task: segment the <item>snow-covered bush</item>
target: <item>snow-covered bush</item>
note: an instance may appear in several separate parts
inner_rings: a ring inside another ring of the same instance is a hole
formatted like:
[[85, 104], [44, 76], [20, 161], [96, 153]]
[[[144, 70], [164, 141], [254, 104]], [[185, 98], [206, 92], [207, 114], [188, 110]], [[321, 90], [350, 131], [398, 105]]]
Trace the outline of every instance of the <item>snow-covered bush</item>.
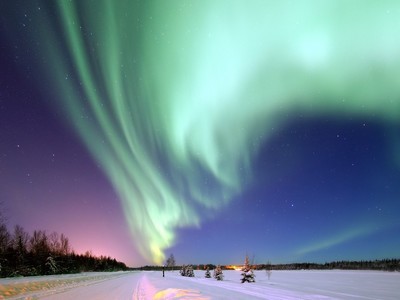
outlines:
[[194, 273], [192, 265], [188, 265], [188, 266], [183, 265], [180, 271], [181, 276], [192, 277], [194, 277]]
[[186, 271], [184, 270], [186, 270], [186, 266], [184, 265], [183, 264], [180, 271], [179, 271], [181, 275], [181, 276], [185, 276]]
[[218, 280], [223, 280], [223, 278], [224, 276], [221, 268], [219, 264], [214, 271], [214, 273], [213, 277]]
[[249, 263], [249, 259], [247, 255], [246, 256], [244, 266], [243, 265], [241, 276], [242, 274], [242, 277], [241, 282], [243, 283], [247, 281], [248, 282], [255, 282], [255, 275], [252, 270]]
[[211, 278], [211, 274], [208, 266], [205, 273], [205, 278]]
[[185, 276], [190, 277], [194, 277], [194, 273], [192, 265], [190, 265], [186, 268], [186, 272]]
[[46, 260], [46, 264], [45, 264], [49, 272], [49, 273], [54, 274], [56, 273], [58, 269], [54, 258], [52, 256], [48, 256]]

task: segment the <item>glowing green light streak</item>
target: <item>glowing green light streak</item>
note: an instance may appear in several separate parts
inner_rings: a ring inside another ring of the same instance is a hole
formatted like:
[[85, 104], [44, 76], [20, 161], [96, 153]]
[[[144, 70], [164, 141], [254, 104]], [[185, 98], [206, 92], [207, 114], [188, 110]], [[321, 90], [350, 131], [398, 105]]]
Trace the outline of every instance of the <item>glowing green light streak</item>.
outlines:
[[[53, 33], [47, 26], [43, 31], [47, 42], [47, 55], [55, 67], [50, 74], [73, 123], [87, 146], [101, 165], [121, 198], [126, 218], [141, 253], [146, 259], [161, 263], [164, 250], [174, 244], [176, 227], [198, 225], [208, 209], [216, 209], [228, 202], [233, 194], [240, 192], [248, 179], [252, 158], [261, 143], [267, 140], [273, 128], [283, 122], [286, 113], [300, 113], [306, 115], [350, 115], [361, 118], [376, 118], [390, 123], [400, 121], [400, 104], [399, 97], [400, 43], [396, 37], [400, 29], [398, 18], [400, 7], [396, 1], [359, 2], [363, 9], [347, 1], [276, 3], [261, 1], [173, 1], [138, 1], [95, 1], [95, 12], [91, 2], [58, 1], [62, 32]], [[65, 73], [71, 73], [72, 80], [64, 81]], [[66, 49], [57, 42], [61, 37]]]
[[[73, 86], [63, 85], [65, 101], [72, 112], [72, 116], [77, 123], [76, 125], [88, 146], [102, 164], [117, 190], [125, 201], [123, 202], [127, 219], [136, 239], [143, 242], [137, 245], [144, 257], [160, 262], [163, 257], [162, 249], [170, 246], [173, 240], [172, 228], [176, 226], [176, 220], [189, 224], [194, 224], [198, 222], [196, 216], [185, 217], [186, 209], [183, 202], [177, 205], [172, 200], [175, 196], [168, 190], [168, 186], [157, 172], [153, 172], [156, 168], [138, 141], [140, 137], [136, 133], [140, 128], [135, 123], [128, 119], [127, 110], [132, 99], [126, 98], [119, 74], [119, 70], [114, 66], [118, 60], [117, 50], [118, 39], [111, 39], [114, 46], [105, 49], [112, 59], [101, 60], [102, 64], [103, 73], [108, 75], [104, 78], [92, 72], [89, 64], [90, 60], [85, 53], [85, 46], [77, 29], [80, 25], [74, 7], [66, 2], [61, 2], [61, 9], [66, 37], [75, 61], [74, 67], [84, 89], [91, 111], [95, 117], [93, 121], [98, 123], [98, 128], [80, 119], [78, 113], [83, 105], [77, 100], [78, 94], [73, 90]], [[109, 96], [100, 95], [99, 88], [102, 83], [106, 83], [105, 91]], [[98, 144], [102, 137], [107, 141], [107, 145]], [[160, 214], [160, 208], [164, 208], [168, 214]], [[102, 103], [107, 103], [109, 110], [103, 108]]]
[[369, 220], [359, 220], [353, 223], [357, 225], [346, 226], [346, 228], [340, 230], [336, 233], [331, 234], [327, 233], [325, 238], [323, 238], [318, 241], [302, 247], [295, 252], [295, 255], [299, 255], [301, 256], [306, 255], [310, 253], [327, 250], [328, 249], [356, 239], [360, 239], [370, 235], [372, 235], [390, 228], [398, 227], [398, 221], [395, 219], [387, 219], [378, 223], [376, 220], [371, 219]]
[[303, 247], [295, 253], [299, 255], [302, 255], [327, 249], [343, 243], [347, 242], [356, 238], [360, 238], [374, 233], [379, 231], [376, 226], [366, 225], [368, 224], [363, 224], [363, 226], [349, 229], [349, 228], [339, 234], [330, 236], [325, 239], [321, 240], [316, 243]]

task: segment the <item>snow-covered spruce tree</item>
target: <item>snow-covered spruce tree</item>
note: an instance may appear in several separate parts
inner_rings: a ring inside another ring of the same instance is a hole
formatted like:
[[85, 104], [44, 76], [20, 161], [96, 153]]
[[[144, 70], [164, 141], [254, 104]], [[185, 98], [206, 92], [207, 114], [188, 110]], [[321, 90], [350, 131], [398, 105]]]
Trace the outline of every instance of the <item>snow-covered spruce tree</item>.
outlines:
[[248, 282], [255, 282], [255, 275], [253, 272], [253, 271], [250, 266], [249, 261], [248, 255], [246, 255], [244, 266], [243, 265], [241, 276], [242, 274], [242, 277], [241, 282], [243, 283], [247, 281]]
[[184, 265], [182, 265], [180, 272], [181, 276], [186, 276], [186, 268], [188, 268]]
[[223, 278], [224, 276], [221, 268], [219, 264], [214, 271], [214, 275], [213, 275], [215, 279], [219, 280], [223, 280]]
[[55, 274], [58, 270], [56, 262], [54, 258], [51, 255], [47, 257], [45, 265], [46, 265], [48, 275], [49, 274]]
[[211, 274], [208, 266], [205, 273], [205, 278], [211, 278]]
[[180, 271], [181, 276], [192, 277], [194, 277], [194, 273], [192, 265], [186, 265], [188, 266], [182, 265], [182, 267]]
[[185, 276], [190, 277], [194, 277], [194, 273], [192, 265], [189, 265], [188, 267], [187, 265], [186, 272]]

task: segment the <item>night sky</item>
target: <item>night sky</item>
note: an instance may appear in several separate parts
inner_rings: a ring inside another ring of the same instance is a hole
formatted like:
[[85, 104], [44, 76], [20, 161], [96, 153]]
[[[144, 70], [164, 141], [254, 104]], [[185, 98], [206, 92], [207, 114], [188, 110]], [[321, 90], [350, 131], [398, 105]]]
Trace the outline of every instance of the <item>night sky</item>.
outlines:
[[31, 233], [35, 229], [65, 233], [77, 254], [90, 249], [94, 255], [108, 255], [133, 266], [163, 263], [172, 252], [179, 263], [239, 264], [247, 253], [257, 263], [324, 262], [338, 260], [400, 258], [400, 4], [396, 1], [217, 1], [213, 0], [185, 1], [61, 1], [0, 1], [0, 203], [10, 231], [17, 223]]

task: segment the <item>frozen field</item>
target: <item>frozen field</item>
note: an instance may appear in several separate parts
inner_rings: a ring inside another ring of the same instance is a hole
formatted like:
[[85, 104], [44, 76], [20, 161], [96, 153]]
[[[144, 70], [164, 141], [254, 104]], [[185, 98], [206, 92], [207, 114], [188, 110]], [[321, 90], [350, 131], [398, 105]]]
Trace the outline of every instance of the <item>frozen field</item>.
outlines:
[[265, 271], [256, 271], [256, 283], [240, 283], [240, 271], [224, 271], [225, 280], [221, 282], [214, 279], [205, 279], [203, 271], [195, 271], [195, 278], [181, 277], [177, 271], [167, 273], [164, 279], [161, 272], [128, 272], [106, 273], [89, 273], [70, 275], [32, 277], [0, 280], [0, 299], [103, 299], [225, 299], [386, 299], [400, 299], [400, 272], [352, 271], [332, 270], [334, 271], [273, 271], [269, 280]]

